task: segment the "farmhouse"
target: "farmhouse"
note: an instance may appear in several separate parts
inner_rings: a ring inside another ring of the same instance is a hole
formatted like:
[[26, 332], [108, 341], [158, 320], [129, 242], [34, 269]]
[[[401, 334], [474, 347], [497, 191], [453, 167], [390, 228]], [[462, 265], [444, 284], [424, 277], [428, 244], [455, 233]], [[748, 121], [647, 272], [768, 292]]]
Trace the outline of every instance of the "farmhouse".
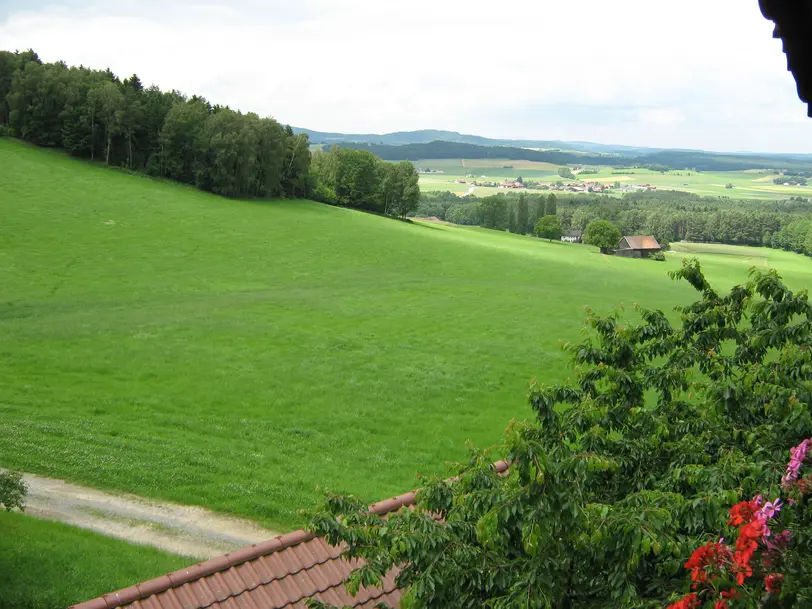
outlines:
[[[304, 530], [299, 530], [192, 566], [73, 606], [68, 609], [306, 609], [306, 602], [311, 599], [341, 607], [372, 609], [382, 603], [395, 609], [399, 606], [401, 591], [395, 583], [396, 571], [385, 574], [380, 587], [362, 587], [354, 598], [346, 592], [343, 582], [361, 563], [356, 559], [344, 559], [342, 548], [329, 545], [325, 539], [313, 535]], [[383, 516], [411, 506], [415, 503], [416, 492], [411, 492], [370, 505], [368, 511]], [[509, 468], [505, 461], [493, 463], [494, 470], [501, 474]]]
[[500, 184], [500, 187], [504, 188], [515, 189], [522, 189], [526, 187], [523, 183], [514, 181], [507, 181], [507, 180]]
[[574, 243], [578, 243], [582, 242], [582, 231], [573, 230], [569, 230], [561, 237], [561, 241], [565, 242]]
[[652, 254], [661, 250], [661, 246], [653, 236], [624, 236], [620, 241], [616, 250], [616, 255], [625, 257], [636, 258], [647, 258]]

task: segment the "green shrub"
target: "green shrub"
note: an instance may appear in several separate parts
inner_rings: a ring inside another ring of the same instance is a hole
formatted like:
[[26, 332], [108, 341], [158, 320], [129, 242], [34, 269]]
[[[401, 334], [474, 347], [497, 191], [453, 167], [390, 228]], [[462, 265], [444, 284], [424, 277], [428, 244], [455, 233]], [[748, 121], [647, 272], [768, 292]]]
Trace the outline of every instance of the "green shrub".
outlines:
[[8, 511], [15, 509], [24, 509], [24, 499], [27, 492], [27, 487], [20, 473], [9, 471], [4, 472], [0, 470], [0, 506]]
[[649, 257], [653, 260], [658, 261], [664, 261], [667, 259], [662, 251], [658, 251]]

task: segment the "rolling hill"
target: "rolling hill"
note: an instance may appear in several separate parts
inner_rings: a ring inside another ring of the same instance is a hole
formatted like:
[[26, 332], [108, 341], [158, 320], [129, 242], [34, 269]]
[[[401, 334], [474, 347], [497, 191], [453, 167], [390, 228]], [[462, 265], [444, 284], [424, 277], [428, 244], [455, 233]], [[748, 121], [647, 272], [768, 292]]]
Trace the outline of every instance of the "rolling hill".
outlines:
[[693, 169], [701, 171], [727, 171], [755, 169], [812, 169], [812, 154], [733, 153], [696, 150], [664, 149], [577, 142], [493, 139], [447, 131], [429, 130], [383, 134], [347, 134], [318, 132], [305, 129], [294, 130], [309, 135], [312, 144], [337, 144], [347, 147], [366, 149], [387, 160], [409, 160], [461, 158], [473, 159], [492, 158], [548, 162], [558, 164], [627, 165], [659, 165], [679, 169]]
[[[398, 221], [307, 201], [234, 201], [187, 187], [105, 168], [0, 138], [0, 274], [3, 278], [0, 305], [0, 465], [110, 489], [204, 506], [253, 518], [286, 530], [304, 519], [297, 511], [320, 502], [316, 487], [349, 492], [371, 502], [415, 486], [415, 472], [442, 473], [444, 460], [465, 459], [467, 440], [484, 447], [496, 444], [509, 420], [531, 416], [524, 399], [529, 378], [560, 381], [570, 373], [558, 340], [580, 340], [584, 305], [605, 309], [624, 302], [666, 310], [695, 297], [688, 285], [670, 282], [666, 272], [680, 264], [678, 255], [663, 263], [599, 256], [592, 247], [554, 243], [492, 231]], [[721, 287], [746, 280], [750, 265], [778, 265], [792, 288], [810, 285], [808, 260], [784, 252], [756, 249], [742, 257], [706, 254], [706, 274]]]

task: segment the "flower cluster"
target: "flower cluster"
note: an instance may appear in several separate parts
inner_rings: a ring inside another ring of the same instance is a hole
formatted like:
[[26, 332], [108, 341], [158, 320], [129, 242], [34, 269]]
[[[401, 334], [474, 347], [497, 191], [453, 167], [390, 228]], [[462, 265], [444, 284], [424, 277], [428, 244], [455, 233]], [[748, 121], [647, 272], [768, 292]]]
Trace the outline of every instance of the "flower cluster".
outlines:
[[[763, 582], [763, 593], [767, 597], [780, 595], [785, 575], [774, 570], [781, 560], [793, 538], [792, 531], [786, 529], [774, 535], [769, 526], [783, 509], [782, 501], [777, 498], [770, 503], [760, 495], [748, 501], [743, 501], [730, 508], [728, 525], [737, 528], [737, 536], [733, 549], [724, 543], [724, 539], [706, 544], [696, 550], [685, 564], [685, 568], [691, 570], [692, 592], [668, 607], [668, 609], [699, 609], [705, 601], [713, 602], [713, 609], [729, 609], [729, 602], [740, 597], [740, 587], [749, 584], [748, 579], [758, 576], [757, 582]], [[782, 488], [786, 491], [792, 491], [796, 497], [812, 491], [812, 475], [799, 479], [801, 467], [812, 452], [812, 437], [791, 449], [791, 457], [781, 481]], [[795, 501], [790, 497], [789, 502], [794, 505]]]
[[717, 570], [720, 566], [730, 562], [731, 558], [731, 553], [729, 548], [720, 541], [716, 543], [711, 542], [697, 549], [685, 565], [686, 568], [691, 570], [691, 578], [694, 583], [693, 586], [695, 589], [697, 583], [703, 583], [716, 576], [713, 572]]
[[783, 488], [789, 489], [798, 478], [800, 469], [806, 457], [808, 448], [812, 443], [812, 439], [806, 439], [797, 446], [790, 450], [791, 458], [787, 466], [786, 472], [782, 478], [781, 483]]
[[701, 606], [701, 602], [698, 597], [696, 593], [689, 594], [679, 601], [676, 602], [669, 606], [668, 609], [696, 609]]
[[735, 573], [737, 584], [742, 585], [746, 579], [754, 574], [751, 562], [760, 542], [766, 544], [771, 534], [768, 523], [781, 508], [780, 499], [765, 503], [760, 495], [749, 502], [742, 502], [730, 509], [731, 517], [729, 524], [738, 526], [738, 534], [733, 555], [733, 568], [731, 572]]

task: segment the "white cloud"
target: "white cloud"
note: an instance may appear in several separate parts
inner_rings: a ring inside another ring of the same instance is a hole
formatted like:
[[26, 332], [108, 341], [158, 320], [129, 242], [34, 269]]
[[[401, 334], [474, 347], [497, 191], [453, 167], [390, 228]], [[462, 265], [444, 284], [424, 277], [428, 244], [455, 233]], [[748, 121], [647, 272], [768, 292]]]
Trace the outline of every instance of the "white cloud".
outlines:
[[686, 121], [686, 118], [682, 111], [676, 108], [654, 108], [652, 109], [644, 109], [639, 112], [639, 121], [644, 125], [663, 127], [674, 127]]
[[137, 72], [144, 81], [205, 96], [212, 101], [274, 117], [291, 124], [329, 131], [380, 132], [424, 128], [443, 128], [503, 137], [581, 139], [640, 145], [802, 151], [812, 135], [812, 119], [806, 120], [778, 41], [771, 38], [772, 24], [762, 18], [756, 5], [743, 5], [739, 0], [687, 1], [673, 8], [648, 0], [557, 2], [506, 0], [500, 3], [456, 0], [381, 1], [377, 0], [235, 0], [148, 1], [142, 3], [71, 0], [72, 6], [55, 4], [0, 13], [0, 47], [35, 48], [44, 59], [111, 68], [122, 76]]

